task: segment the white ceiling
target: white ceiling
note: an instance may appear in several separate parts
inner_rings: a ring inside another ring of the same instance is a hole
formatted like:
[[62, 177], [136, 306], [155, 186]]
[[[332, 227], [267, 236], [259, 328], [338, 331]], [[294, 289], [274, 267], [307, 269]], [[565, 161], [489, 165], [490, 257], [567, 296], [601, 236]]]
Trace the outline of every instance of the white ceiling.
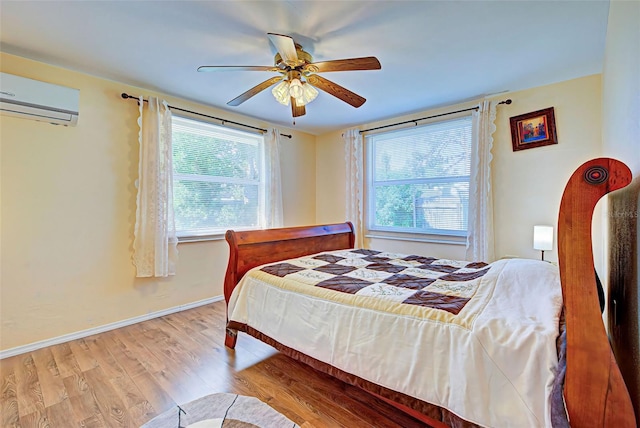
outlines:
[[275, 52], [267, 37], [268, 32], [290, 35], [319, 61], [376, 55], [383, 70], [324, 73], [326, 77], [366, 98], [367, 102], [358, 110], [323, 92], [307, 108], [307, 115], [296, 119], [295, 129], [315, 134], [411, 113], [505, 91], [514, 91], [602, 72], [609, 2], [604, 1], [211, 1], [15, 1], [1, 0], [0, 5], [0, 47], [2, 51], [195, 101], [288, 127], [292, 126], [291, 109], [278, 104], [267, 89], [236, 108], [225, 103], [275, 74], [266, 72], [197, 73], [199, 65], [272, 65]]

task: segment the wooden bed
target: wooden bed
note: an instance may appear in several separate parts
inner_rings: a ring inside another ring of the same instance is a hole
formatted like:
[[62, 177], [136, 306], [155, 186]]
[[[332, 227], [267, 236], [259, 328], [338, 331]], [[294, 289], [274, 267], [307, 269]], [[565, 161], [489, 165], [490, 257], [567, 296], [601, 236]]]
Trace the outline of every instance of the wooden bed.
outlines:
[[[558, 222], [558, 239], [559, 265], [566, 322], [566, 375], [563, 394], [568, 418], [572, 427], [636, 427], [634, 412], [629, 395], [610, 345], [601, 316], [596, 286], [591, 239], [591, 222], [594, 208], [599, 199], [608, 193], [624, 187], [631, 182], [631, 171], [622, 163], [613, 159], [602, 158], [589, 161], [578, 168], [569, 180], [562, 199]], [[230, 247], [230, 256], [224, 284], [224, 294], [228, 305], [235, 287], [247, 272], [253, 268], [265, 264], [331, 250], [352, 249], [354, 244], [354, 230], [350, 223], [328, 225], [236, 232], [228, 230], [226, 237]], [[227, 327], [225, 342], [227, 347], [234, 349], [239, 329], [273, 346], [280, 351], [336, 378], [364, 389], [434, 427], [453, 426], [474, 426], [443, 409], [373, 383], [331, 366], [283, 345], [249, 326], [230, 322]]]

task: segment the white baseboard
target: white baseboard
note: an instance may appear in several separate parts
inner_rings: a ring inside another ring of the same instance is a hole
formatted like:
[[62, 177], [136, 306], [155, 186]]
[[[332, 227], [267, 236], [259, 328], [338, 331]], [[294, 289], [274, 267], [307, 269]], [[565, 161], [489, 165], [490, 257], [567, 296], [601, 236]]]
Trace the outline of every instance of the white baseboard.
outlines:
[[77, 332], [64, 335], [1, 351], [0, 352], [0, 360], [6, 358], [40, 349], [46, 347], [63, 343], [119, 328], [174, 313], [190, 309], [223, 300], [224, 296], [215, 296], [215, 297], [202, 300], [191, 303], [170, 308], [127, 319]]

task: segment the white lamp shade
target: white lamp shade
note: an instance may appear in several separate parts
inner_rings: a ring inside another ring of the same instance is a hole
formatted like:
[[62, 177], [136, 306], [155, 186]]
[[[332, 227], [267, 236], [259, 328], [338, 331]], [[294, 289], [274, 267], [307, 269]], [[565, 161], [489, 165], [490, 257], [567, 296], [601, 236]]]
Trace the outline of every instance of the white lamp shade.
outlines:
[[296, 105], [303, 106], [309, 103], [315, 99], [318, 95], [318, 91], [314, 87], [304, 81], [302, 84], [302, 89], [303, 91], [301, 97], [296, 97]]
[[539, 250], [545, 251], [552, 250], [553, 246], [553, 227], [551, 226], [536, 225], [534, 228], [534, 241], [533, 245], [534, 249]]
[[280, 103], [284, 105], [289, 105], [290, 101], [289, 88], [289, 81], [284, 80], [279, 83], [272, 89], [272, 93], [276, 100]]
[[303, 90], [301, 82], [297, 79], [295, 78], [293, 79], [292, 79], [289, 85], [289, 93], [291, 97], [296, 98], [300, 98], [303, 94]]

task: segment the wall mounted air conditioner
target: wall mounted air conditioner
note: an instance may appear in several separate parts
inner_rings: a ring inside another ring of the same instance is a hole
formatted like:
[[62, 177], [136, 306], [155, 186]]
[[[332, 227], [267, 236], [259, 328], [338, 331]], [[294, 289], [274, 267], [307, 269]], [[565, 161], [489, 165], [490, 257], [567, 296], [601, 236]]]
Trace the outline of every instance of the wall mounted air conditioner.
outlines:
[[79, 108], [79, 90], [0, 72], [0, 113], [7, 115], [68, 126], [75, 126], [78, 120]]

